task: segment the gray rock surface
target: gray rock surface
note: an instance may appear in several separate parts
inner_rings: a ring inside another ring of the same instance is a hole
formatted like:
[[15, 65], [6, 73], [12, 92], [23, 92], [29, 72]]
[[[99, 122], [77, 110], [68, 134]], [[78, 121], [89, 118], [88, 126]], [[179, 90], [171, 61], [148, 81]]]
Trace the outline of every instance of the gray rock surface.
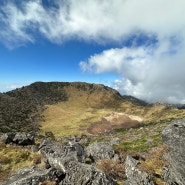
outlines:
[[90, 144], [87, 148], [86, 146], [85, 151], [88, 157], [92, 159], [92, 160], [96, 162], [97, 161], [101, 159], [111, 159], [113, 158], [115, 153], [113, 148], [110, 142], [96, 142], [92, 144]]
[[13, 143], [24, 146], [29, 145], [33, 145], [35, 143], [34, 136], [35, 136], [34, 133], [31, 132], [27, 134], [23, 133], [6, 133], [1, 136], [1, 141], [2, 141], [6, 144]]
[[111, 145], [119, 145], [120, 141], [120, 139], [118, 138], [114, 138], [110, 141]]
[[0, 140], [6, 144], [12, 143], [15, 136], [15, 134], [13, 133], [4, 133], [1, 137], [1, 139]]
[[[43, 141], [45, 142], [41, 143], [40, 148], [39, 146], [40, 151], [42, 154], [48, 161], [51, 166], [57, 169], [59, 168], [61, 169], [65, 168], [63, 167], [63, 163], [64, 161], [69, 159], [84, 163], [85, 161], [85, 153], [83, 147], [79, 144], [76, 143], [76, 144], [69, 146], [71, 145], [65, 145], [57, 144], [56, 142], [52, 141]], [[65, 172], [65, 169], [64, 170]]]
[[80, 144], [76, 143], [69, 145], [63, 145], [57, 142], [47, 140], [40, 144], [39, 148], [42, 155], [44, 159], [47, 164], [47, 168], [35, 168], [33, 167], [24, 169], [19, 171], [8, 179], [3, 185], [35, 185], [48, 184], [46, 183], [49, 179], [49, 184], [62, 185], [100, 185], [98, 184], [105, 185], [116, 185], [118, 184], [103, 172], [97, 169], [91, 165], [85, 164], [85, 153], [83, 148]]
[[16, 133], [15, 138], [14, 136], [13, 142], [19, 145], [25, 146], [28, 145], [33, 145], [35, 142], [34, 137], [34, 133], [27, 133], [29, 134], [21, 133]]
[[84, 185], [88, 184], [89, 185], [95, 185], [99, 184], [106, 185], [116, 185], [116, 184], [111, 178], [106, 175], [101, 171], [90, 165], [85, 164], [85, 153], [83, 148], [80, 144], [66, 145], [57, 145], [56, 143], [49, 141], [44, 141], [40, 146], [40, 151], [43, 155], [47, 161], [50, 166], [55, 169], [61, 174], [65, 174], [65, 178], [60, 182], [60, 185], [75, 185], [79, 184]]
[[127, 179], [127, 184], [130, 185], [154, 185], [154, 182], [152, 181], [150, 176], [145, 172], [140, 170], [137, 166], [139, 162], [140, 161], [136, 160], [130, 156], [127, 156], [125, 162], [125, 171]]
[[85, 163], [80, 163], [74, 160], [66, 160], [64, 164], [66, 171], [66, 175], [64, 179], [60, 183], [60, 185], [99, 185], [117, 185], [117, 183], [115, 182], [103, 172], [90, 165], [84, 164]]
[[[169, 184], [173, 184], [184, 185], [185, 183], [185, 118], [183, 119], [174, 121], [167, 127], [163, 130], [162, 135], [164, 143], [166, 144], [169, 149], [170, 155], [169, 153], [168, 161], [170, 164], [170, 168], [168, 174], [169, 175], [165, 175], [165, 178]], [[165, 169], [163, 173], [165, 174]]]
[[54, 181], [52, 182], [57, 182], [58, 180], [58, 178], [56, 174], [56, 170], [50, 169], [39, 168], [29, 167], [31, 168], [26, 168], [19, 171], [8, 179], [7, 181], [2, 184], [3, 185], [37, 185], [41, 182], [45, 182], [47, 180]]

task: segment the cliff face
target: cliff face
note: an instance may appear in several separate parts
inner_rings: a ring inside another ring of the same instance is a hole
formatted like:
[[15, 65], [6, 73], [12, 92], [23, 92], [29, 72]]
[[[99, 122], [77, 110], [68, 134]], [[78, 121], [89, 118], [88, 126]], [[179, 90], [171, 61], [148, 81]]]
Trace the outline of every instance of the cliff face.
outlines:
[[185, 179], [185, 134], [185, 119], [180, 119], [182, 120], [177, 120], [172, 122], [172, 124], [171, 124], [163, 130], [162, 134], [164, 143], [168, 146], [170, 152], [168, 157], [167, 158], [170, 164], [170, 169], [164, 171], [169, 174], [164, 174], [164, 175], [166, 179], [165, 179], [169, 184], [173, 184], [184, 185]]

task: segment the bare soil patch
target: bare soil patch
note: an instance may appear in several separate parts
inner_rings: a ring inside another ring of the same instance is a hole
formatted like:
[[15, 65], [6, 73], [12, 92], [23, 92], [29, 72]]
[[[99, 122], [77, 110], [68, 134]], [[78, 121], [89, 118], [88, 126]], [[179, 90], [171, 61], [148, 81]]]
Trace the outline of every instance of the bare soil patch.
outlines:
[[109, 132], [115, 129], [122, 128], [129, 128], [134, 127], [141, 123], [143, 121], [142, 118], [138, 117], [139, 116], [134, 116], [123, 113], [120, 113], [114, 112], [110, 114], [109, 114], [104, 117], [99, 121], [91, 123], [90, 127], [88, 128], [88, 132], [91, 134], [99, 134]]

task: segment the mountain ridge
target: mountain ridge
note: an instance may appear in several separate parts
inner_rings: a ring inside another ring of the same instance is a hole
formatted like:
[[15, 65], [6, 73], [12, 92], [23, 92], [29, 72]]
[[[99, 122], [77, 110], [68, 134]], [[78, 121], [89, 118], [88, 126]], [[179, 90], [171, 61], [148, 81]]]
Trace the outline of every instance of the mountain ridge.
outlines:
[[[114, 112], [126, 113], [127, 115], [140, 116], [146, 124], [157, 120], [159, 121], [167, 119], [172, 119], [177, 115], [175, 114], [168, 115], [170, 110], [173, 114], [175, 107], [166, 105], [162, 106], [157, 104], [148, 104], [147, 102], [131, 96], [122, 95], [114, 89], [101, 84], [94, 84], [83, 82], [36, 82], [26, 86], [4, 93], [0, 93], [0, 132], [4, 132], [15, 131], [13, 132], [22, 131], [26, 132], [33, 131], [37, 132], [41, 130], [45, 132], [51, 131], [61, 136], [58, 131], [62, 129], [64, 133], [70, 134], [70, 129], [73, 134], [83, 133], [87, 131], [90, 125], [97, 123], [103, 123], [102, 119], [108, 114], [112, 114]], [[113, 128], [109, 128], [108, 130], [112, 130], [114, 128], [121, 128], [121, 122], [119, 126], [113, 124]], [[178, 117], [182, 117], [184, 113], [178, 112]], [[77, 130], [73, 133], [71, 130]], [[103, 125], [103, 129], [107, 130]]]
[[77, 94], [81, 91], [86, 92], [90, 96], [94, 93], [98, 93], [102, 94], [100, 99], [95, 99], [96, 106], [111, 106], [111, 103], [108, 101], [113, 97], [109, 97], [107, 100], [102, 98], [106, 93], [115, 97], [111, 100], [117, 99], [117, 102], [123, 98], [119, 93], [119, 92], [109, 87], [99, 84], [92, 84], [84, 82], [36, 82], [26, 86], [4, 93], [0, 93], [0, 106], [1, 110], [0, 115], [0, 130], [3, 132], [11, 131], [12, 129], [16, 131], [21, 131], [21, 128], [31, 127], [25, 130], [29, 131], [32, 127], [32, 124], [35, 125], [35, 130], [39, 129], [38, 121], [42, 120], [42, 116], [40, 116], [44, 109], [44, 105], [53, 104], [60, 102], [67, 101], [70, 97], [69, 92], [68, 94], [68, 89], [73, 88], [78, 90]]
[[[124, 172], [129, 177], [128, 170], [121, 169], [122, 176], [119, 176], [120, 172], [120, 164], [123, 164], [128, 155], [133, 157], [133, 159], [137, 159], [138, 166], [133, 167], [141, 171], [147, 172], [158, 185], [164, 185], [164, 180], [162, 177], [162, 170], [164, 165], [169, 165], [165, 161], [162, 156], [168, 152], [162, 141], [161, 132], [172, 120], [176, 120], [185, 117], [185, 112], [174, 106], [160, 102], [153, 104], [149, 104], [131, 96], [123, 96], [115, 90], [100, 84], [92, 84], [80, 82], [37, 82], [28, 86], [17, 89], [6, 93], [0, 94], [0, 126], [1, 132], [9, 132], [4, 135], [5, 140], [10, 139], [9, 136], [13, 136], [12, 143], [8, 144], [0, 142], [1, 155], [0, 162], [3, 166], [0, 170], [0, 181], [6, 179], [19, 168], [40, 164], [42, 160], [39, 152], [31, 151], [36, 147], [38, 151], [38, 147], [42, 141], [45, 147], [45, 142], [54, 139], [56, 143], [56, 147], [66, 147], [66, 143], [71, 148], [71, 143], [81, 140], [83, 144], [82, 148], [91, 146], [97, 143], [112, 143], [113, 150], [119, 158], [111, 159], [107, 160], [103, 159], [95, 164], [99, 167], [98, 168], [113, 176], [117, 180], [125, 181]], [[15, 142], [21, 141], [35, 134], [36, 131], [35, 146], [28, 146], [28, 148], [23, 146], [15, 146]], [[115, 164], [114, 169], [112, 174], [112, 164]], [[92, 162], [88, 157], [86, 163]], [[174, 124], [175, 131], [178, 124]], [[136, 177], [130, 177], [132, 180]], [[115, 163], [115, 159], [119, 161]]]

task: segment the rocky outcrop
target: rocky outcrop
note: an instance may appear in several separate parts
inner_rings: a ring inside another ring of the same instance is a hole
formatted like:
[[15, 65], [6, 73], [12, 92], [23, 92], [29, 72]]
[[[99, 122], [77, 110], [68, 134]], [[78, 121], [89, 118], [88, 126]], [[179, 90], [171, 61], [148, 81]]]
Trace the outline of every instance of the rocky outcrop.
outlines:
[[26, 168], [18, 172], [8, 179], [3, 185], [37, 185], [41, 184], [66, 185], [99, 185], [97, 184], [106, 185], [116, 185], [118, 184], [114, 181], [107, 175], [103, 172], [99, 170], [92, 165], [85, 164], [85, 153], [83, 148], [80, 144], [76, 143], [69, 145], [64, 145], [59, 142], [56, 142], [47, 140], [40, 144], [39, 150], [43, 156], [43, 160], [46, 164], [45, 168]]
[[163, 130], [162, 135], [164, 143], [166, 144], [169, 149], [169, 155], [167, 159], [170, 164], [170, 169], [168, 169], [164, 168], [163, 173], [163, 175], [165, 179], [170, 185], [173, 184], [184, 185], [185, 179], [185, 134], [185, 119], [180, 119], [182, 120], [178, 120], [174, 121], [167, 127]]
[[15, 133], [6, 133], [2, 135], [0, 139], [0, 140], [6, 144], [12, 143], [15, 136]]
[[130, 156], [127, 156], [125, 162], [125, 171], [127, 179], [127, 184], [130, 185], [154, 185], [154, 182], [152, 181], [150, 176], [145, 172], [140, 170], [137, 166], [139, 162], [140, 161], [136, 160]]
[[33, 145], [35, 142], [35, 138], [34, 140], [35, 134], [32, 132], [27, 133], [29, 134], [21, 133], [6, 133], [1, 136], [1, 142], [2, 140], [5, 144], [14, 143], [18, 145], [24, 146], [29, 145]]
[[64, 165], [66, 170], [65, 175], [66, 175], [63, 181], [61, 181], [60, 185], [78, 185], [76, 184], [85, 185], [99, 185], [97, 184], [106, 185], [114, 185], [118, 184], [111, 179], [111, 178], [101, 171], [90, 165], [85, 164], [72, 160], [68, 160], [70, 161], [65, 161]]
[[56, 173], [56, 170], [52, 169], [47, 169], [41, 168], [29, 167], [31, 168], [26, 168], [19, 171], [11, 177], [5, 182], [1, 185], [38, 185], [40, 181], [41, 182], [43, 183], [49, 181], [55, 183], [56, 185], [58, 181], [59, 183], [59, 179]]
[[110, 142], [96, 142], [92, 144], [91, 144], [87, 147], [86, 147], [85, 151], [88, 157], [92, 159], [91, 160], [95, 162], [102, 159], [109, 159], [113, 158], [115, 154], [114, 151], [114, 150]]
[[65, 162], [69, 160], [84, 163], [85, 161], [85, 153], [83, 147], [77, 143], [71, 146], [69, 145], [65, 145], [57, 144], [53, 141], [43, 141], [45, 142], [41, 143], [40, 148], [39, 146], [40, 151], [45, 159], [45, 162], [51, 166], [52, 167], [59, 170], [60, 171], [66, 172], [65, 163]]
[[83, 185], [90, 184], [94, 185], [98, 184], [107, 185], [112, 185], [116, 184], [113, 180], [104, 173], [101, 171], [90, 165], [85, 164], [85, 156], [86, 156], [83, 148], [80, 144], [76, 143], [75, 143], [71, 145], [57, 145], [56, 143], [49, 141], [44, 141], [40, 146], [40, 151], [49, 165], [52, 168], [57, 169], [58, 173], [59, 175], [59, 173], [65, 177], [60, 183], [60, 185], [69, 185], [67, 184], [74, 185], [79, 184]]

